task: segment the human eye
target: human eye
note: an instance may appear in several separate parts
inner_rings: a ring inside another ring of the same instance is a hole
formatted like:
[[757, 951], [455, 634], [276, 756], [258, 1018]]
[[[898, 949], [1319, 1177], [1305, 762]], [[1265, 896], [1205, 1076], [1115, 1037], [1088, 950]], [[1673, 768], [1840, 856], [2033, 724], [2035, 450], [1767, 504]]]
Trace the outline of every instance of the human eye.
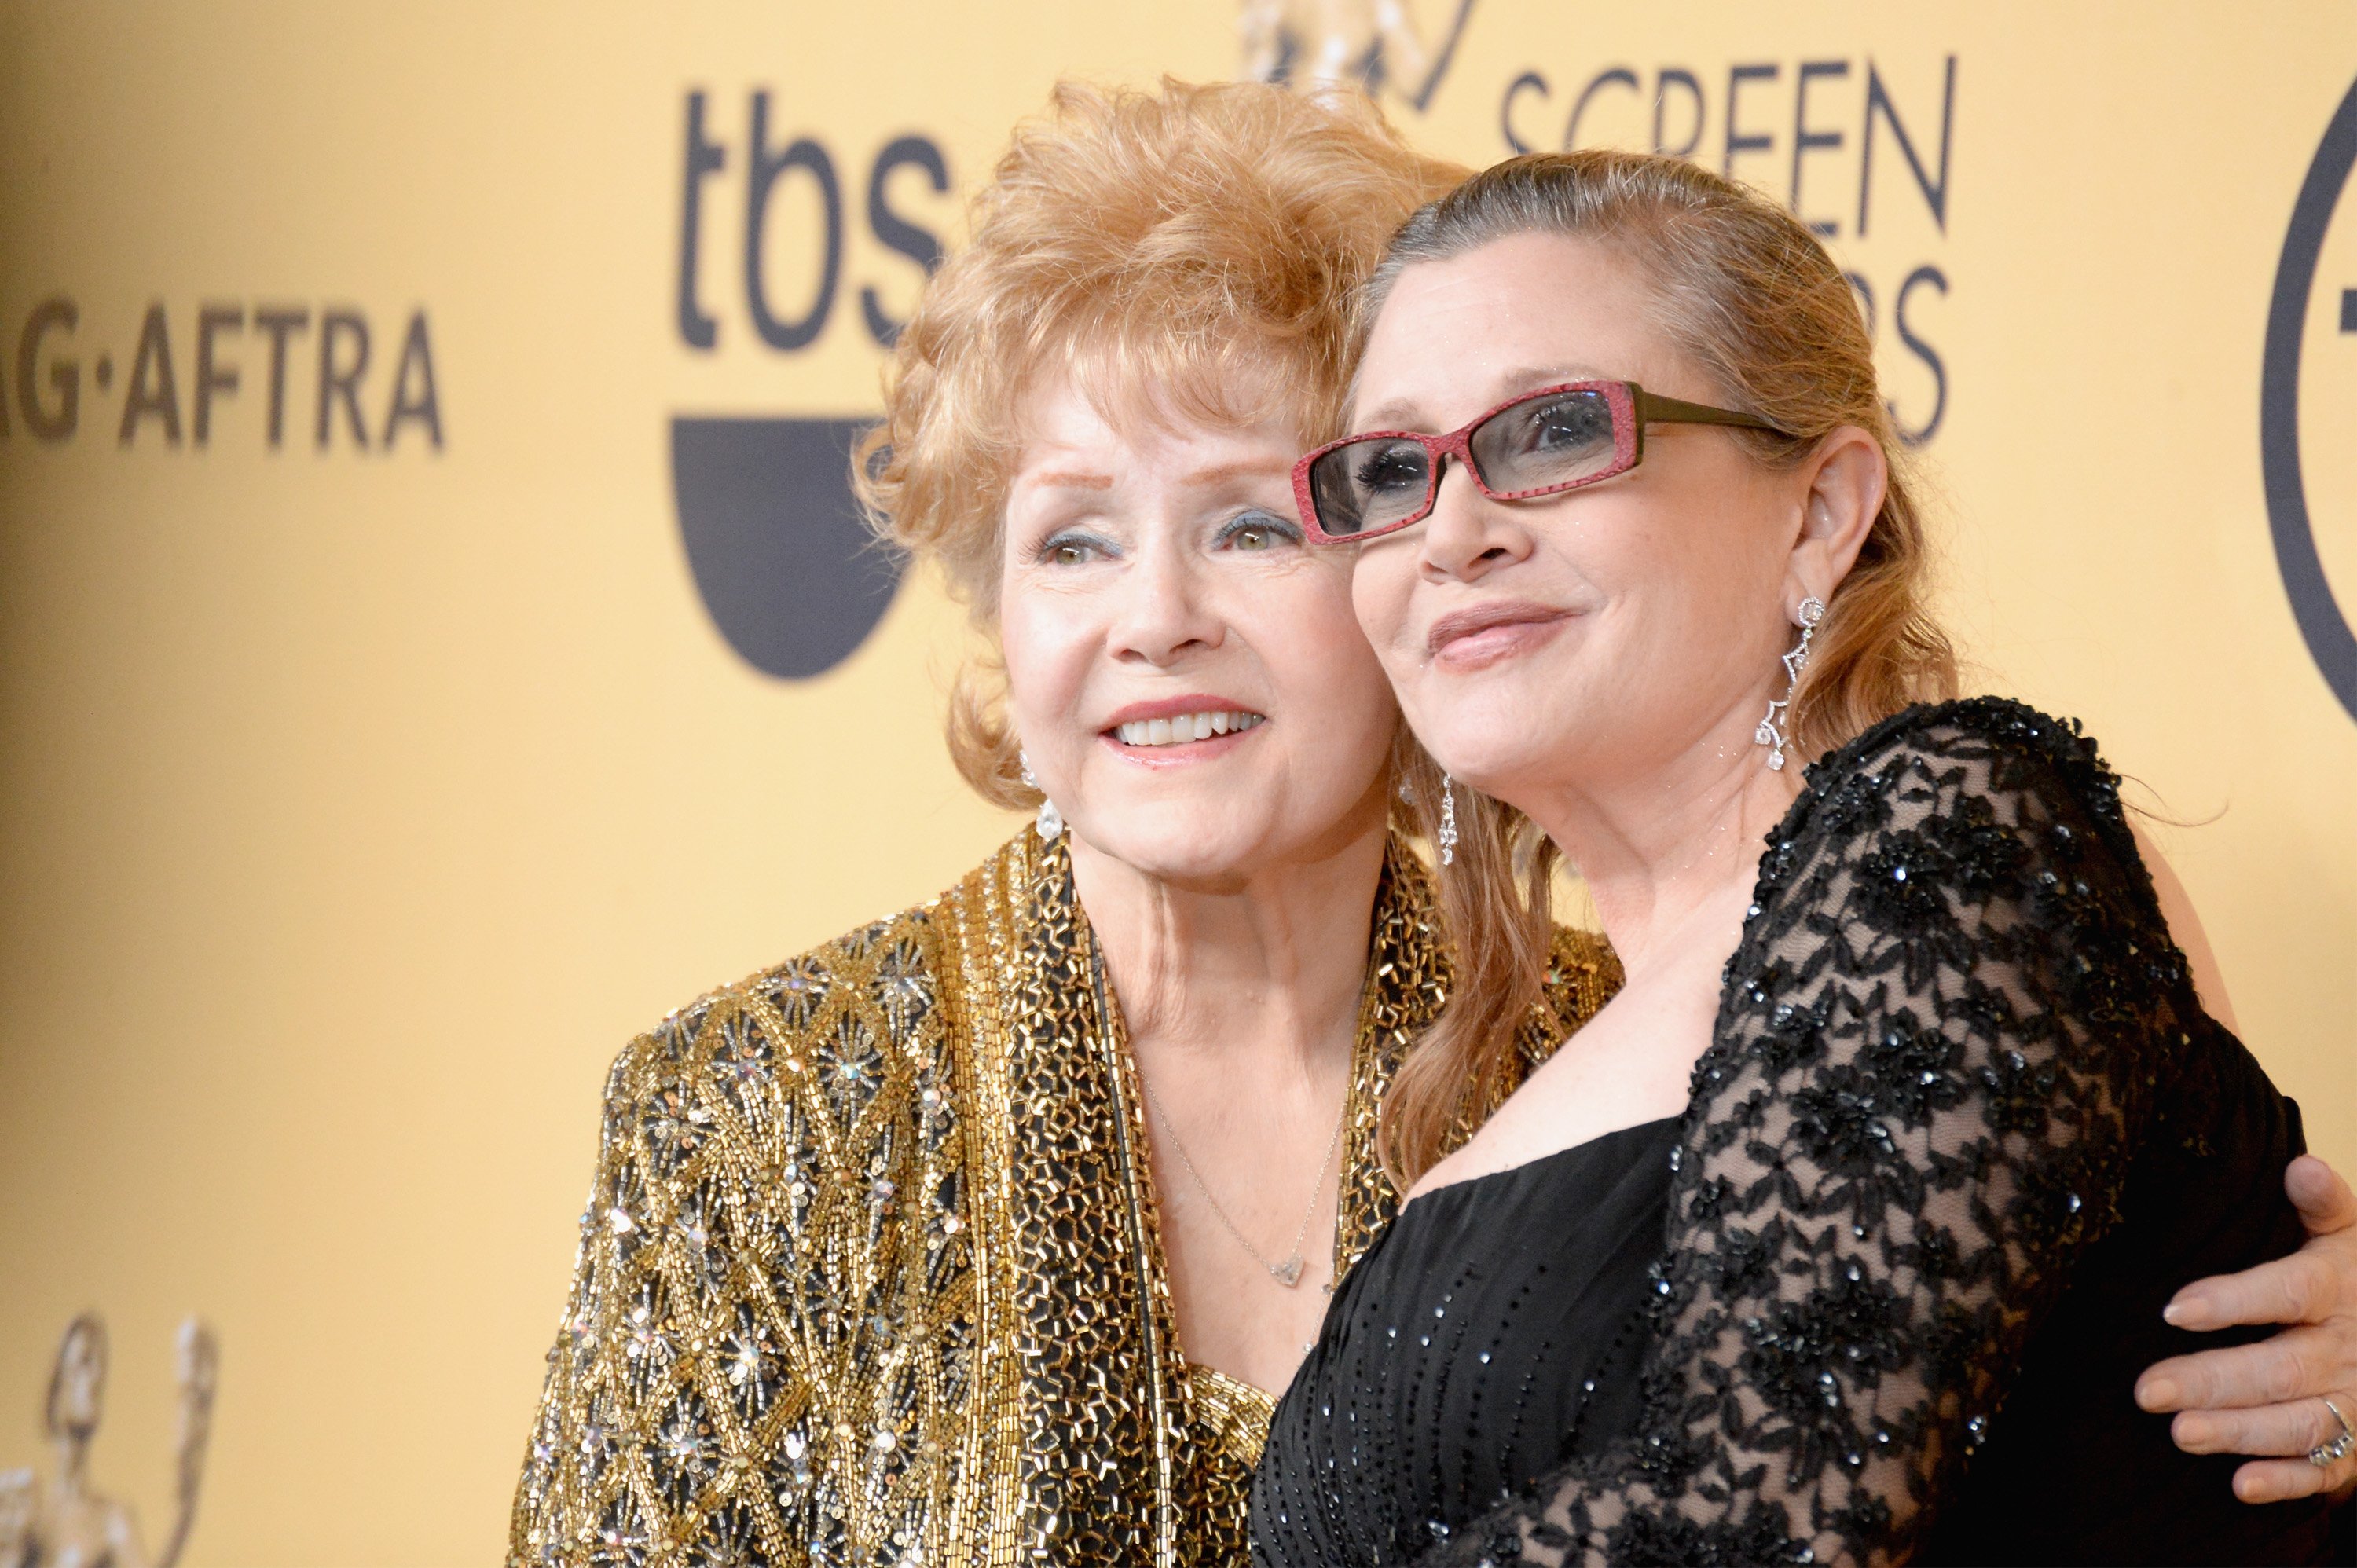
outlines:
[[1409, 491], [1421, 492], [1426, 481], [1426, 460], [1422, 446], [1409, 441], [1366, 441], [1354, 455], [1351, 478], [1360, 493], [1370, 498]]
[[1304, 536], [1298, 524], [1264, 509], [1254, 508], [1240, 513], [1222, 527], [1217, 537], [1217, 543], [1232, 550], [1259, 552], [1301, 543]]
[[1610, 407], [1604, 399], [1591, 392], [1575, 392], [1538, 400], [1523, 408], [1517, 424], [1518, 445], [1531, 452], [1557, 454], [1568, 451], [1580, 451], [1613, 442], [1613, 424]]
[[1042, 565], [1076, 566], [1113, 558], [1117, 553], [1114, 545], [1103, 537], [1077, 529], [1064, 529], [1053, 533], [1041, 542], [1035, 553], [1035, 560]]

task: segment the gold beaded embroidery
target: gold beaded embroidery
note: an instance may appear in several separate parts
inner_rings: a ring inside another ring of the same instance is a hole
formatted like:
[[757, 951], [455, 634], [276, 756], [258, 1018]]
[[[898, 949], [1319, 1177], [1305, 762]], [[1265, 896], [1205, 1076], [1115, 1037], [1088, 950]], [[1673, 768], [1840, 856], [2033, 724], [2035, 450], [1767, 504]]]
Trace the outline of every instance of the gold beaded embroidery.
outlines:
[[[1247, 1487], [1271, 1409], [1267, 1393], [1186, 1362], [1176, 1341], [1134, 1069], [1071, 889], [1068, 853], [1025, 832], [941, 899], [868, 927], [702, 999], [626, 1047], [609, 1077], [599, 1163], [568, 1304], [514, 1508], [510, 1563], [651, 1564], [737, 1561], [785, 1564], [1221, 1563], [1245, 1555]], [[1375, 1112], [1393, 1069], [1445, 996], [1446, 966], [1423, 866], [1395, 843], [1383, 879], [1348, 1106], [1337, 1275], [1361, 1256], [1396, 1211], [1396, 1197], [1374, 1157]], [[1567, 1026], [1586, 1020], [1619, 983], [1618, 964], [1597, 939], [1566, 931], [1557, 940], [1550, 1000]], [[1534, 1030], [1534, 1061], [1555, 1042]]]

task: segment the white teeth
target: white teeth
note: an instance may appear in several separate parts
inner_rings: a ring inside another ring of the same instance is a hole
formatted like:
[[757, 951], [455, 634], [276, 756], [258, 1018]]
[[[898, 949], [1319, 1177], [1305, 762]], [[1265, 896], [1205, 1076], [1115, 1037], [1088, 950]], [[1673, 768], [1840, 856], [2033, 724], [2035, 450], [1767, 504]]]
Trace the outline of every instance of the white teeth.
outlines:
[[1247, 730], [1265, 722], [1265, 715], [1243, 711], [1211, 711], [1121, 724], [1115, 731], [1123, 744], [1137, 746], [1157, 746], [1210, 739], [1214, 736]]

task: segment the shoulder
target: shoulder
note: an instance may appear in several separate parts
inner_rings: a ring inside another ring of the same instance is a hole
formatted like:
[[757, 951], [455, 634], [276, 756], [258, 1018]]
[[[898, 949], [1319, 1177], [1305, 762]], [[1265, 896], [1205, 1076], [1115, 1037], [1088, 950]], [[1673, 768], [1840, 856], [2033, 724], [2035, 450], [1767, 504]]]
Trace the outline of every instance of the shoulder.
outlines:
[[1521, 1036], [1523, 1071], [1547, 1059], [1570, 1035], [1584, 1027], [1623, 984], [1624, 976], [1620, 959], [1601, 934], [1558, 924], [1555, 929], [1539, 996], [1531, 1009]]
[[1871, 728], [1809, 768], [1810, 796], [1848, 789], [1887, 790], [1913, 779], [1989, 794], [2021, 794], [2069, 799], [2126, 838], [2128, 832], [2119, 798], [2119, 780], [2077, 720], [2057, 718], [2010, 698], [1983, 696], [1908, 708]]
[[1562, 974], [1573, 976], [1609, 976], [1618, 974], [1620, 963], [1606, 938], [1600, 933], [1581, 928], [1557, 924], [1555, 928], [1550, 951], [1551, 967]]
[[2120, 800], [2119, 780], [2076, 720], [2058, 719], [2010, 698], [1979, 697], [1910, 708], [1882, 722], [1809, 767], [1805, 789], [1771, 839], [1766, 870], [1833, 843], [1865, 843], [1895, 833], [2023, 834], [2025, 830], [2044, 830], [2033, 849], [2073, 859], [2093, 854], [2140, 867], [2141, 862]]
[[942, 940], [946, 902], [986, 875], [1002, 872], [1014, 849], [1009, 845], [944, 894], [852, 929], [701, 995], [668, 1015], [625, 1047], [613, 1066], [605, 1092], [608, 1112], [688, 1090], [719, 1094], [738, 1102], [813, 1088], [845, 1090], [854, 1114], [885, 1080], [941, 1050]]
[[729, 984], [712, 989], [666, 1016], [632, 1044], [650, 1055], [675, 1058], [705, 1035], [740, 1022], [780, 1039], [804, 1033], [823, 1015], [845, 1007], [900, 1013], [930, 1003], [933, 974], [933, 904], [929, 902], [857, 928]]
[[2058, 719], [2008, 698], [1982, 697], [1906, 709], [1810, 767], [1806, 789], [1768, 842], [1753, 910], [1857, 901], [1878, 926], [1921, 931], [1975, 910], [2029, 900], [2042, 919], [2068, 924], [2150, 925], [2159, 918], [2153, 886], [2121, 804], [2118, 779], [2076, 721]]
[[1996, 768], [1996, 788], [2023, 783], [2055, 783], [2086, 797], [2113, 816], [2119, 816], [2119, 779], [2078, 719], [2061, 719], [2012, 699], [1988, 695], [1946, 703], [1921, 703], [1894, 714], [1807, 768], [1813, 786], [1821, 773], [1856, 773], [1915, 757], [1987, 762]]

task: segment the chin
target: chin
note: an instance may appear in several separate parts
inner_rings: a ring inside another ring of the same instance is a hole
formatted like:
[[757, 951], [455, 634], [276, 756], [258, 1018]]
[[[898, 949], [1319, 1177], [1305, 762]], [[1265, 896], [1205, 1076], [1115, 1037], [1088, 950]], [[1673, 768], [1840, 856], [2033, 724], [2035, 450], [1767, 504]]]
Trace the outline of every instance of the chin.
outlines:
[[1242, 831], [1232, 820], [1224, 823], [1155, 822], [1149, 824], [1132, 821], [1105, 832], [1073, 830], [1092, 849], [1141, 874], [1169, 884], [1210, 891], [1228, 888], [1248, 877], [1268, 859], [1261, 833]]
[[1427, 745], [1427, 749], [1456, 785], [1507, 802], [1517, 781], [1528, 778], [1533, 771], [1529, 757], [1501, 754], [1497, 747], [1452, 750]]
[[1542, 770], [1577, 746], [1576, 737], [1566, 732], [1566, 702], [1483, 701], [1482, 696], [1454, 692], [1434, 705], [1434, 720], [1428, 725], [1418, 724], [1412, 714], [1409, 725], [1429, 753], [1456, 781], [1501, 799], [1513, 781]]

